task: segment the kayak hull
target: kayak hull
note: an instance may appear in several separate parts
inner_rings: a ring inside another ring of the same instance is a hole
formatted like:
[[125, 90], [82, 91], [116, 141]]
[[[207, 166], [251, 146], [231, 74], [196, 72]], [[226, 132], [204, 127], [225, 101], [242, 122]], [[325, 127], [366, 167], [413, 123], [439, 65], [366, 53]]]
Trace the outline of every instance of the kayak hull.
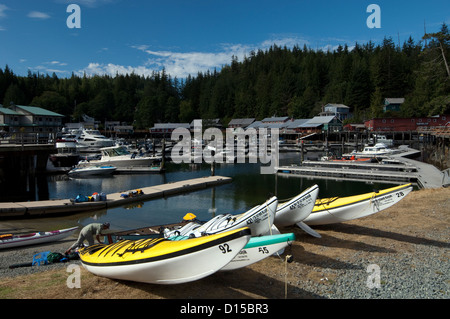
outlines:
[[409, 194], [412, 190], [412, 185], [410, 184], [403, 185], [383, 190], [349, 197], [321, 199], [317, 200], [312, 212], [303, 222], [308, 225], [323, 225], [343, 222], [365, 217], [376, 213], [393, 206]]
[[295, 236], [294, 233], [288, 233], [286, 234], [281, 234], [257, 237], [252, 237], [247, 245], [233, 258], [231, 262], [221, 269], [222, 271], [230, 270], [234, 270], [245, 267], [258, 262], [277, 253], [281, 254], [283, 250], [295, 240]]
[[275, 225], [281, 227], [290, 226], [302, 221], [310, 215], [315, 204], [319, 191], [318, 185], [314, 185], [301, 193], [290, 200], [286, 202], [279, 204], [276, 211], [274, 222]]
[[78, 227], [73, 227], [71, 228], [63, 229], [59, 230], [44, 232], [40, 232], [32, 233], [24, 235], [11, 236], [11, 238], [0, 239], [0, 249], [3, 249], [19, 247], [46, 243], [61, 240], [75, 233]]
[[[241, 229], [214, 235], [177, 241], [172, 241], [164, 239], [147, 239], [136, 241], [122, 241], [109, 245], [99, 245], [101, 249], [90, 254], [88, 250], [84, 249], [80, 251], [80, 258], [84, 267], [93, 274], [115, 279], [165, 285], [185, 283], [201, 279], [214, 273], [222, 268], [231, 261], [248, 242], [251, 236], [248, 228]], [[144, 251], [126, 252], [131, 247], [143, 247]], [[149, 248], [145, 248], [153, 243], [157, 243]], [[99, 249], [95, 247], [91, 249]]]

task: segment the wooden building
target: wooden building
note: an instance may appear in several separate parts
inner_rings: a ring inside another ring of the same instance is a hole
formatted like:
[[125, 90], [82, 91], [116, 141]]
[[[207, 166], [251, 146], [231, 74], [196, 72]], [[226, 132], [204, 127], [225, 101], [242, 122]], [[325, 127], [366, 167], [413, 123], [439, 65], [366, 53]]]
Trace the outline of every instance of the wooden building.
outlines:
[[364, 123], [366, 128], [371, 131], [401, 132], [410, 131], [415, 131], [425, 129], [432, 129], [436, 127], [440, 127], [448, 125], [450, 121], [450, 115], [442, 115], [438, 116], [429, 117], [407, 118], [376, 118], [369, 120]]

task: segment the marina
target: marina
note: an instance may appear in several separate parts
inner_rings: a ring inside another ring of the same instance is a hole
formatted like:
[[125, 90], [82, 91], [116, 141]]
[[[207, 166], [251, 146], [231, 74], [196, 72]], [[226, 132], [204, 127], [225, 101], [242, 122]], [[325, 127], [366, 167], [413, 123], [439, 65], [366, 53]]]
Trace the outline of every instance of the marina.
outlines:
[[388, 156], [378, 156], [372, 161], [365, 162], [351, 161], [353, 160], [343, 161], [320, 160], [314, 161], [302, 161], [301, 165], [280, 166], [276, 168], [277, 174], [287, 174], [298, 175], [322, 178], [328, 178], [341, 179], [349, 181], [364, 180], [378, 181], [388, 183], [415, 183], [421, 188], [438, 188], [448, 183], [446, 175], [434, 166], [426, 163], [408, 158], [409, 156], [417, 155], [418, 151], [404, 147], [403, 151], [393, 152]]

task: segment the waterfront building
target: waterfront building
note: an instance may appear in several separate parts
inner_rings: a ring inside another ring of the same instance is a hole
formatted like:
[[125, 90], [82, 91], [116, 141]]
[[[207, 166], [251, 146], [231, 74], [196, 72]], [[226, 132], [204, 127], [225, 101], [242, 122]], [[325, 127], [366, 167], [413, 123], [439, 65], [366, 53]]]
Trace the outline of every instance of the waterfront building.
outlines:
[[366, 128], [371, 131], [401, 132], [409, 131], [413, 131], [431, 129], [438, 127], [446, 126], [450, 121], [450, 115], [440, 115], [436, 116], [428, 117], [404, 118], [374, 118], [364, 122]]
[[350, 109], [351, 108], [343, 104], [339, 104], [329, 103], [328, 104], [324, 106], [323, 111], [318, 115], [323, 116], [334, 116], [341, 121], [343, 121], [351, 117]]
[[240, 127], [244, 129], [250, 125], [255, 121], [255, 118], [241, 118], [237, 119], [232, 119], [228, 124], [228, 128], [238, 128]]
[[11, 134], [16, 133], [33, 133], [40, 136], [38, 138], [48, 138], [52, 137], [62, 129], [62, 120], [64, 116], [60, 114], [39, 107], [31, 106], [27, 106], [11, 104], [8, 108], [0, 107], [0, 124], [2, 127], [3, 131], [8, 132]]
[[342, 121], [335, 116], [317, 116], [299, 125], [296, 129], [298, 133], [308, 134], [317, 133], [329, 133], [338, 132], [342, 131]]

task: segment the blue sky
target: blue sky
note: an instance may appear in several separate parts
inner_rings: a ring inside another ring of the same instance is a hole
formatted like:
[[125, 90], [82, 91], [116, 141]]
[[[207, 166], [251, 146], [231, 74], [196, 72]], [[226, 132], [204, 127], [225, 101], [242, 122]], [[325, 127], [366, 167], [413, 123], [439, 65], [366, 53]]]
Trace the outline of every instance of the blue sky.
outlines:
[[[26, 75], [28, 71], [52, 74], [54, 72], [60, 77], [67, 77], [73, 73], [90, 75], [97, 74], [135, 73], [146, 75], [163, 68], [173, 77], [183, 78], [190, 74], [195, 75], [200, 71], [217, 68], [230, 63], [233, 54], [241, 60], [253, 50], [266, 49], [274, 43], [284, 46], [305, 45], [313, 49], [334, 49], [338, 44], [352, 46], [356, 43], [381, 42], [385, 36], [402, 43], [410, 36], [417, 42], [424, 34], [424, 21], [428, 32], [437, 32], [443, 22], [450, 24], [450, 0], [419, 1], [415, 0], [350, 0], [334, 1], [314, 0], [165, 0], [161, 1], [85, 0], [0, 0], [0, 69], [7, 65], [18, 75]], [[69, 4], [77, 4], [80, 8], [81, 28], [68, 28], [66, 21], [71, 12], [65, 12]], [[380, 8], [381, 28], [368, 28], [366, 21], [372, 12], [365, 12], [369, 4], [377, 4]]]

